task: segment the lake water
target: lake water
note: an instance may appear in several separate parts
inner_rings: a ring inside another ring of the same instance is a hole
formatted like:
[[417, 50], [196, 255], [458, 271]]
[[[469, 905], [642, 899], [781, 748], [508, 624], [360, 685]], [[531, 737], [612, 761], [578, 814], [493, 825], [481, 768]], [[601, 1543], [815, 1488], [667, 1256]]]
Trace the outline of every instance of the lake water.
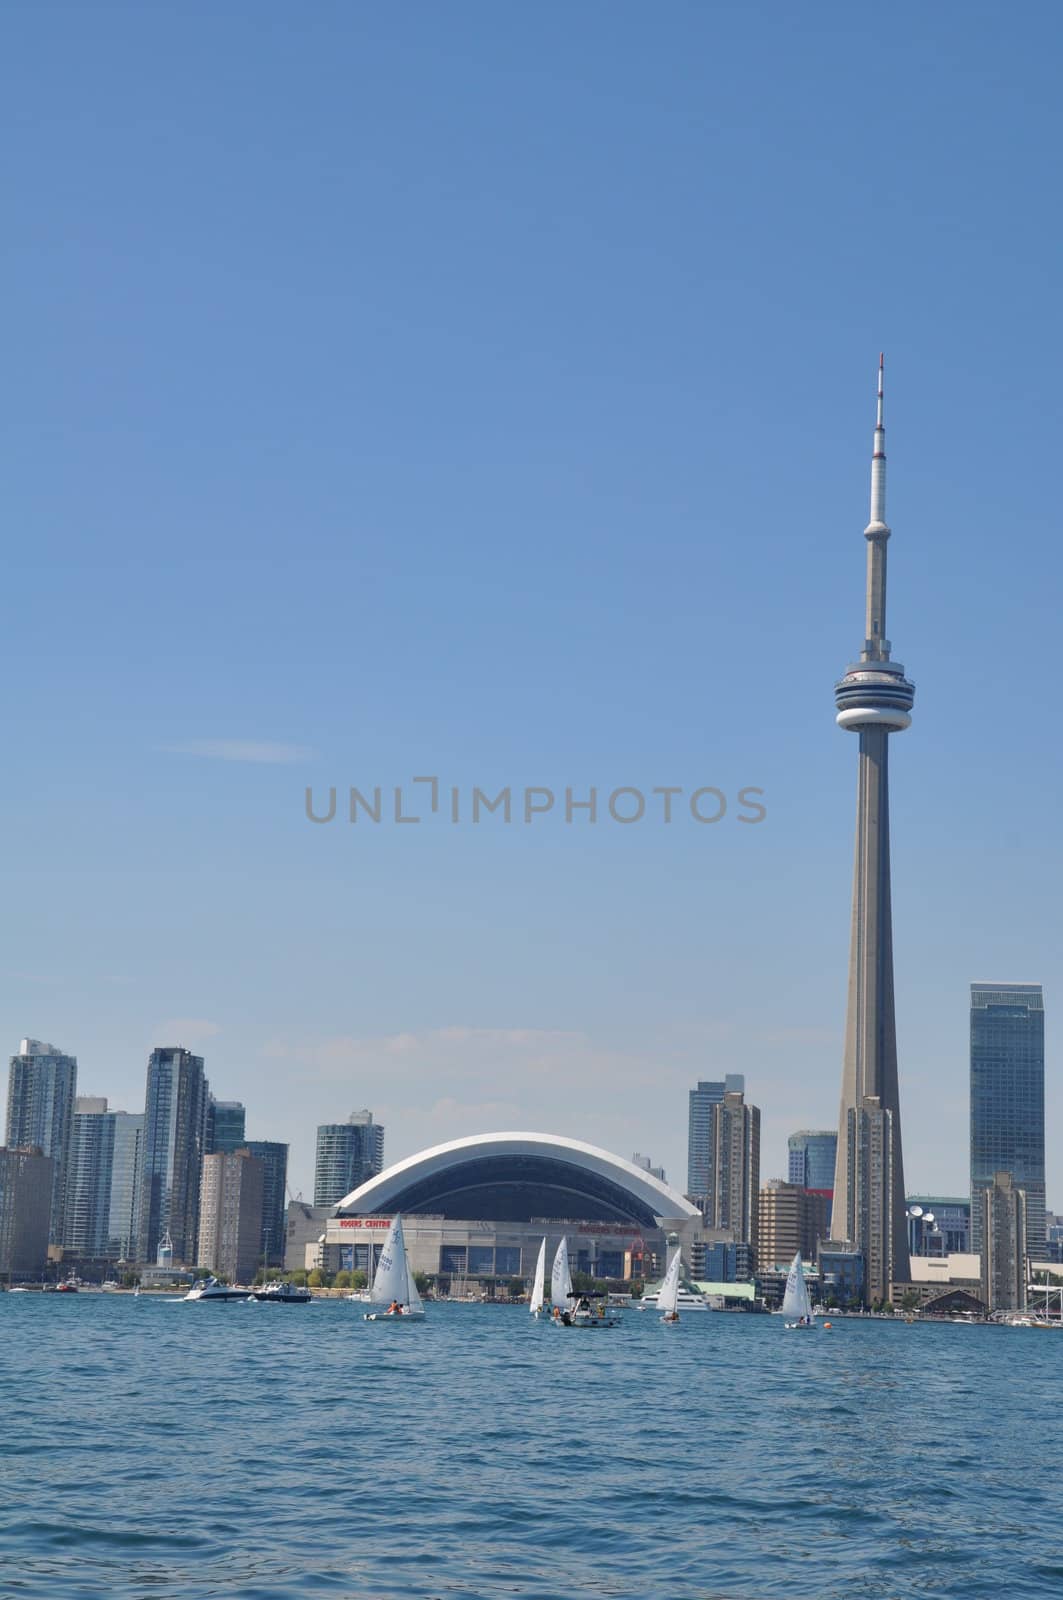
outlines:
[[0, 1499], [0, 1591], [6, 1597], [290, 1600], [297, 1595], [382, 1600], [604, 1596], [659, 1600], [758, 1600], [779, 1596], [842, 1600], [961, 1596], [968, 1600], [1063, 1595], [1063, 1332], [839, 1321], [833, 1333], [785, 1334], [779, 1318], [702, 1314], [666, 1330], [652, 1313], [626, 1312], [622, 1328], [591, 1333], [538, 1326], [519, 1308], [433, 1305], [423, 1326], [369, 1326], [352, 1303], [320, 1302], [308, 1308], [178, 1304], [148, 1297], [0, 1295], [0, 1403], [3, 1494]]

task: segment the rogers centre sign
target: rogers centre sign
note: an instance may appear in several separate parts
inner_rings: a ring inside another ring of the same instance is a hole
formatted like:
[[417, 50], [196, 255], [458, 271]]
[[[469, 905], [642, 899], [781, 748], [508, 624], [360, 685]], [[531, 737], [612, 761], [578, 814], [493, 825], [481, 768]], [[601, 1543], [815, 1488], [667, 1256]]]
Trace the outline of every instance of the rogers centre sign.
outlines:
[[379, 1229], [388, 1229], [391, 1225], [391, 1219], [386, 1217], [366, 1216], [365, 1217], [343, 1218], [338, 1219], [340, 1229], [362, 1229], [366, 1228]]

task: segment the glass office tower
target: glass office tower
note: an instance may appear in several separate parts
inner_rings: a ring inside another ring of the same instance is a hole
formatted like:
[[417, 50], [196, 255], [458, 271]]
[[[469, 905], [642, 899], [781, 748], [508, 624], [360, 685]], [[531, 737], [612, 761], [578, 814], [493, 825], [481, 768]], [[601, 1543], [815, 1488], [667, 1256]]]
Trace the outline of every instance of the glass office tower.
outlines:
[[975, 984], [971, 990], [970, 1145], [972, 1251], [982, 1252], [983, 1192], [993, 1186], [995, 1173], [1010, 1172], [1016, 1188], [1026, 1191], [1027, 1251], [1032, 1262], [1045, 1259], [1044, 1011], [1042, 986], [1035, 984]]

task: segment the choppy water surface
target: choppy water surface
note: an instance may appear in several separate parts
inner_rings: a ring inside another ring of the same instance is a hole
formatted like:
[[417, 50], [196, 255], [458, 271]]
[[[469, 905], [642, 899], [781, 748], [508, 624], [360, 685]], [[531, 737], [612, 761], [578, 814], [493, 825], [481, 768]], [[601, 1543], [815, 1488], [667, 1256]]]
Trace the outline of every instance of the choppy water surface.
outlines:
[[147, 1297], [0, 1295], [0, 1590], [5, 1596], [289, 1599], [297, 1595], [365, 1598], [638, 1596], [642, 1600], [909, 1597], [1058, 1597], [1063, 1591], [1063, 1332], [840, 1321], [832, 1334], [785, 1334], [778, 1318], [708, 1314], [665, 1330], [653, 1314], [628, 1313], [617, 1331], [560, 1332], [504, 1307], [430, 1306], [427, 1324], [400, 1328], [364, 1324], [358, 1306], [333, 1301], [302, 1308], [174, 1304]]

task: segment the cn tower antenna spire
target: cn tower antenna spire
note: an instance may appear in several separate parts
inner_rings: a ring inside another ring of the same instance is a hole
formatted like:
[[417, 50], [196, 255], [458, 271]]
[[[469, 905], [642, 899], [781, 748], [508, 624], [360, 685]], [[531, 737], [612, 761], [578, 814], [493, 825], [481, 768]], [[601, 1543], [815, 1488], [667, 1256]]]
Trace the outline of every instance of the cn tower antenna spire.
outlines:
[[884, 409], [884, 356], [880, 353], [878, 376], [876, 425], [874, 436], [871, 476], [870, 520], [865, 533], [869, 535], [876, 534], [888, 536], [890, 530], [885, 520], [886, 476]]

